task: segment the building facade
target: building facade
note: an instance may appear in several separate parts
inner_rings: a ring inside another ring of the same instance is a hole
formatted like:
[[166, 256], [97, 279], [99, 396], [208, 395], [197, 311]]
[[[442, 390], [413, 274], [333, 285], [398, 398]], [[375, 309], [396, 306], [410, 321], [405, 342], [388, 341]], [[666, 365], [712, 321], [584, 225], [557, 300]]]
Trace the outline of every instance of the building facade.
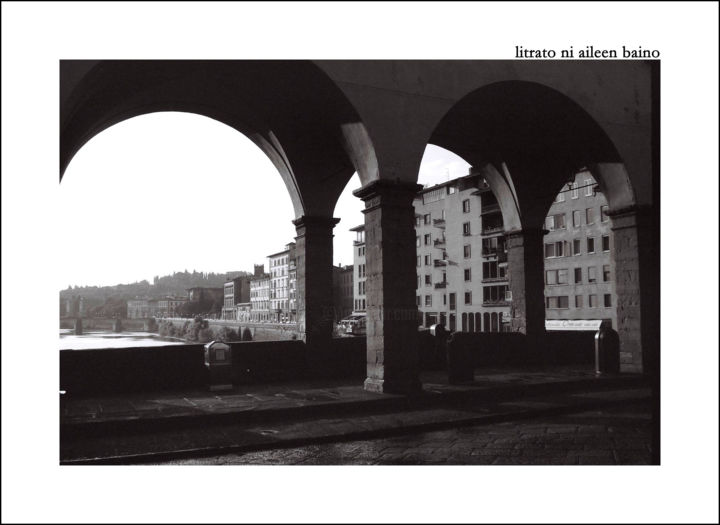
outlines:
[[264, 265], [255, 265], [254, 275], [250, 280], [249, 284], [250, 288], [250, 298], [251, 308], [250, 317], [253, 322], [270, 322], [270, 282], [271, 284], [270, 274], [264, 272]]
[[150, 305], [148, 299], [134, 299], [127, 301], [127, 316], [129, 319], [140, 318], [147, 318], [151, 316], [150, 309]]
[[588, 171], [583, 170], [575, 175], [574, 179], [562, 188], [551, 207], [545, 223], [546, 234], [544, 242], [546, 321], [549, 328], [560, 327], [563, 320], [606, 320], [612, 322], [613, 327], [617, 329], [617, 321], [614, 284], [615, 280], [612, 249], [614, 240], [610, 220], [607, 214], [608, 206], [605, 197], [597, 191], [596, 181]]
[[365, 228], [364, 224], [350, 229], [350, 231], [356, 232], [356, 238], [353, 242], [354, 253], [353, 258], [353, 304], [352, 309], [353, 313], [366, 312], [366, 259]]
[[414, 200], [416, 240], [417, 293], [416, 298], [421, 324], [426, 327], [441, 323], [452, 331], [478, 332], [482, 331], [495, 332], [508, 330], [511, 297], [509, 291], [504, 229], [499, 206], [483, 177], [470, 170], [470, 175], [420, 190]]
[[237, 305], [241, 303], [248, 303], [250, 300], [250, 276], [241, 276], [227, 281], [224, 285], [224, 300], [222, 312], [222, 318], [228, 320], [238, 320], [238, 310]]
[[[273, 322], [284, 323], [296, 322], [296, 308], [294, 294], [294, 290], [291, 291], [290, 266], [292, 265], [295, 271], [295, 243], [288, 243], [283, 251], [267, 256], [270, 276], [270, 318]], [[291, 295], [293, 296], [292, 303], [291, 302]]]
[[339, 265], [333, 268], [333, 293], [334, 315], [336, 322], [352, 314], [354, 307], [354, 266], [348, 265], [343, 267]]

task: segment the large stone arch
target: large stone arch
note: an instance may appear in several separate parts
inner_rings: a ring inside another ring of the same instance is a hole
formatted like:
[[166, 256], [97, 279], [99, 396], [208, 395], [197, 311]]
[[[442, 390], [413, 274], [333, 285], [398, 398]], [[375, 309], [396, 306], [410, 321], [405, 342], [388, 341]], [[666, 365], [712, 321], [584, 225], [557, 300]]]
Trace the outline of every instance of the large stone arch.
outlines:
[[[179, 111], [196, 113], [218, 120], [246, 135], [269, 157], [282, 177], [291, 196], [296, 216], [331, 216], [336, 200], [355, 171], [353, 160], [346, 149], [351, 147], [346, 138], [349, 130], [362, 135], [362, 124], [351, 105], [324, 72], [308, 61], [110, 61], [61, 61], [61, 114], [60, 167], [61, 177], [74, 154], [93, 136], [117, 122], [143, 114], [161, 111]], [[365, 140], [363, 150], [372, 151], [372, 144]]]
[[179, 111], [196, 113], [219, 121], [248, 136], [271, 160], [285, 183], [293, 203], [296, 229], [297, 303], [299, 329], [314, 348], [327, 347], [332, 329], [332, 253], [332, 230], [337, 221], [332, 214], [339, 196], [356, 170], [356, 162], [364, 174], [372, 170], [373, 146], [356, 112], [344, 95], [322, 70], [309, 61], [175, 60], [110, 60], [106, 61], [60, 61], [60, 178], [77, 151], [94, 136], [115, 123], [143, 114], [161, 111]]

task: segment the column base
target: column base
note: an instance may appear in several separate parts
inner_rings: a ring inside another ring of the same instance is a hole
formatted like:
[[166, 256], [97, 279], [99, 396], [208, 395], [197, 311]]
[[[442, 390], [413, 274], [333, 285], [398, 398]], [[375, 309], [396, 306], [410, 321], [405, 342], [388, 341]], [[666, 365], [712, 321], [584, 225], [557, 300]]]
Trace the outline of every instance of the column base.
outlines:
[[422, 393], [422, 383], [416, 378], [399, 381], [389, 381], [385, 379], [370, 378], [366, 378], [364, 385], [364, 389], [367, 391], [377, 393], [386, 393], [410, 395], [416, 395]]

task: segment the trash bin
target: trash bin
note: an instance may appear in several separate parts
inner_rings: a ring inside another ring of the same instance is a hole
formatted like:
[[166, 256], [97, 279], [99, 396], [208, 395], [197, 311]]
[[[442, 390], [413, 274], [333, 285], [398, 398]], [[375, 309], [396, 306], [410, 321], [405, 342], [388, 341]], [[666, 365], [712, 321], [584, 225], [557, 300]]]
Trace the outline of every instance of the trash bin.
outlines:
[[209, 389], [213, 391], [232, 390], [232, 362], [231, 349], [229, 345], [218, 341], [213, 341], [204, 345], [204, 351], [205, 365], [207, 371]]
[[620, 370], [619, 355], [619, 334], [611, 327], [610, 323], [603, 322], [595, 335], [595, 353], [596, 375], [611, 374], [618, 374]]

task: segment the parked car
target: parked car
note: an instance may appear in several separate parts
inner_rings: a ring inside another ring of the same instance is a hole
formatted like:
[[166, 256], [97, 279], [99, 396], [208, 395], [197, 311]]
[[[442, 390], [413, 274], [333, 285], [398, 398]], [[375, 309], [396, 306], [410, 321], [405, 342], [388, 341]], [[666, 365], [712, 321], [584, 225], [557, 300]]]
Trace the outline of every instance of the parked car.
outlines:
[[366, 335], [366, 313], [355, 313], [338, 322], [337, 327], [337, 332], [341, 335]]

